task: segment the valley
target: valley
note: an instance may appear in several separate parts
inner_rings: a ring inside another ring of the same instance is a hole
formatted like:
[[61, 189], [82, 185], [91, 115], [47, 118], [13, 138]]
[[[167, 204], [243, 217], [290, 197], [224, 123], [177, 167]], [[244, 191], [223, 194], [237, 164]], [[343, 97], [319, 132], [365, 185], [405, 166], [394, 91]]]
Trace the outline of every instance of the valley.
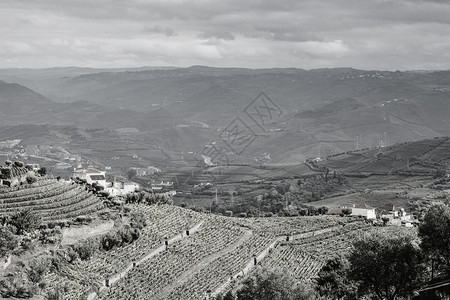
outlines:
[[[186, 68], [91, 69], [87, 68], [59, 68], [38, 70], [33, 74], [28, 70], [0, 69], [0, 160], [6, 162], [1, 168], [0, 206], [2, 253], [0, 292], [3, 297], [43, 299], [222, 299], [227, 294], [238, 293], [247, 280], [262, 270], [282, 270], [307, 292], [318, 296], [319, 283], [330, 261], [338, 257], [350, 258], [358, 242], [367, 238], [379, 241], [393, 237], [419, 245], [423, 237], [418, 233], [434, 207], [448, 205], [450, 185], [450, 125], [447, 121], [449, 112], [449, 72], [403, 72], [365, 71], [348, 68], [306, 70], [298, 69], [254, 69], [193, 66]], [[126, 185], [140, 188], [122, 193]], [[94, 174], [79, 178], [75, 174]]]

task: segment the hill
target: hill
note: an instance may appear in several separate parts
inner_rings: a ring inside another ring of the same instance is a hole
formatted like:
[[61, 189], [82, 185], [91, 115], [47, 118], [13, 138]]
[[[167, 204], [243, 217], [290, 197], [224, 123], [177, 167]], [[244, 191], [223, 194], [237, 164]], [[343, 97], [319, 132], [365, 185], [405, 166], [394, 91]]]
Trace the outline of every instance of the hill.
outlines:
[[37, 175], [40, 171], [33, 171], [34, 165], [27, 165], [25, 168], [20, 161], [9, 166], [0, 167], [0, 216], [5, 217], [16, 213], [21, 210], [30, 210], [38, 214], [45, 221], [49, 221], [69, 219], [97, 212], [105, 207], [100, 198], [80, 186], [64, 180], [58, 180], [41, 174], [41, 176]]
[[104, 107], [89, 102], [83, 101], [65, 104], [61, 103], [57, 103], [34, 91], [26, 87], [16, 83], [8, 83], [0, 80], [0, 104], [2, 108], [0, 112], [0, 126], [7, 126], [23, 124], [34, 124], [38, 125], [42, 124], [75, 125], [85, 127], [107, 127], [113, 124], [119, 124], [140, 115], [138, 112], [131, 112], [125, 109], [123, 110]]
[[[86, 294], [97, 295], [98, 299], [121, 299], [125, 297], [159, 299], [198, 299], [203, 297], [206, 291], [214, 296], [236, 286], [245, 274], [251, 272], [254, 266], [254, 260], [265, 265], [276, 265], [280, 263], [287, 268], [300, 280], [311, 283], [326, 260], [337, 252], [344, 253], [352, 241], [357, 238], [362, 232], [379, 231], [384, 229], [377, 229], [357, 220], [347, 218], [333, 217], [273, 218], [263, 219], [235, 219], [197, 213], [180, 208], [168, 206], [147, 207], [131, 205], [132, 211], [144, 211], [148, 225], [143, 230], [141, 237], [131, 245], [106, 252], [97, 252], [90, 260], [80, 261], [75, 264], [66, 264], [58, 273], [51, 273], [46, 277], [49, 284], [47, 291], [57, 289], [58, 285], [68, 287], [67, 292], [62, 292], [67, 299], [80, 299]], [[394, 231], [398, 234], [416, 234], [397, 228], [383, 231]], [[287, 234], [291, 238], [286, 242]], [[144, 278], [155, 278], [149, 281]], [[168, 241], [166, 247], [163, 241]], [[141, 284], [143, 279], [147, 284]]]
[[[347, 68], [306, 70], [298, 69], [263, 69], [217, 68], [194, 66], [187, 68], [166, 68], [139, 70], [71, 69], [29, 70], [0, 70], [0, 79], [15, 73], [17, 83], [25, 81], [18, 78], [36, 79], [32, 87], [47, 97], [57, 102], [72, 102], [68, 107], [54, 102], [50, 108], [33, 109], [34, 113], [30, 118], [26, 113], [17, 115], [5, 113], [3, 124], [31, 123], [72, 124], [77, 126], [115, 129], [128, 128], [137, 129], [148, 140], [152, 140], [167, 151], [199, 152], [209, 143], [214, 142], [221, 150], [232, 154], [233, 150], [225, 144], [221, 133], [237, 116], [253, 131], [256, 137], [244, 154], [233, 158], [237, 162], [250, 162], [261, 157], [270, 157], [270, 162], [299, 163], [312, 156], [324, 156], [357, 149], [378, 146], [382, 143], [389, 145], [397, 143], [450, 135], [450, 124], [445, 120], [450, 111], [448, 99], [450, 89], [449, 72], [402, 72], [364, 71]], [[244, 111], [263, 90], [282, 111], [281, 116], [266, 123], [263, 132]], [[205, 128], [194, 127], [202, 123]]]

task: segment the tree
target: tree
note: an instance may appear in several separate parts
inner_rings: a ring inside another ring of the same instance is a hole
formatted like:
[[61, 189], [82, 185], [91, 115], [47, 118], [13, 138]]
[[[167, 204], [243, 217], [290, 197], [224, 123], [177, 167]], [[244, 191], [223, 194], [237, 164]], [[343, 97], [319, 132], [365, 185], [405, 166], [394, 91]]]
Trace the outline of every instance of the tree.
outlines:
[[422, 254], [420, 250], [413, 245], [410, 238], [404, 237], [386, 237], [378, 236], [367, 239], [354, 242], [354, 249], [349, 258], [350, 266], [349, 275], [349, 279], [357, 283], [358, 291], [359, 296], [369, 295], [381, 300], [393, 300], [399, 297], [410, 297], [416, 289], [420, 287], [424, 267], [422, 261]]
[[37, 284], [38, 283], [42, 281], [46, 273], [49, 271], [50, 265], [51, 260], [47, 257], [40, 257], [32, 259], [29, 263], [29, 266], [26, 271], [28, 277], [30, 281]]
[[352, 209], [350, 208], [343, 208], [342, 211], [343, 214], [346, 215], [346, 216], [351, 214], [352, 213]]
[[81, 260], [86, 260], [90, 258], [98, 248], [98, 244], [92, 239], [88, 239], [83, 241], [79, 244], [72, 247], [78, 255]]
[[47, 172], [46, 168], [45, 167], [41, 167], [37, 172], [40, 176], [45, 176]]
[[8, 254], [15, 249], [18, 245], [19, 241], [18, 242], [18, 237], [16, 236], [5, 227], [0, 227], [0, 258], [2, 258]]
[[328, 260], [324, 266], [323, 266], [318, 274], [316, 289], [318, 293], [322, 296], [327, 296], [332, 299], [343, 299], [348, 300], [353, 299], [357, 299], [356, 292], [356, 287], [354, 283], [348, 279], [348, 273], [350, 266], [348, 259], [344, 257], [337, 256]]
[[15, 232], [19, 235], [25, 233], [23, 232], [28, 232], [37, 228], [38, 228], [42, 221], [41, 217], [30, 209], [26, 210], [22, 210], [12, 215], [10, 219], [10, 224], [14, 226], [17, 231]]
[[441, 274], [450, 278], [450, 206], [443, 204], [437, 204], [430, 207], [424, 217], [423, 221], [419, 226], [418, 234], [421, 239], [421, 243], [420, 245], [424, 252], [431, 261], [432, 279], [436, 273]]
[[318, 209], [319, 214], [327, 214], [328, 210], [329, 210], [328, 207], [324, 206], [320, 207]]
[[236, 298], [238, 300], [293, 300], [312, 299], [311, 291], [306, 290], [302, 284], [297, 284], [292, 276], [284, 270], [277, 269], [273, 270], [258, 267], [254, 272], [254, 273], [246, 278], [243, 283], [243, 287], [237, 291]]
[[31, 184], [37, 181], [36, 177], [33, 175], [28, 175], [26, 178], [27, 183], [30, 184]]

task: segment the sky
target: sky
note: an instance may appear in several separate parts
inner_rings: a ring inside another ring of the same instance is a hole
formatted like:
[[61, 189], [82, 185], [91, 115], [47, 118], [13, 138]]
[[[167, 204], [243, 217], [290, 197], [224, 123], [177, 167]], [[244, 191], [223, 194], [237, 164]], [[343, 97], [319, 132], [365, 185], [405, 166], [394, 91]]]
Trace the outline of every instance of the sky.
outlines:
[[76, 1], [60, 0], [0, 0], [0, 68], [38, 68], [71, 66], [88, 67], [113, 67], [170, 66], [185, 67], [195, 65], [203, 65], [219, 67], [247, 67], [252, 68], [295, 67], [304, 69], [346, 67], [369, 70], [450, 70], [450, 1], [412, 0], [285, 0], [80, 0]]

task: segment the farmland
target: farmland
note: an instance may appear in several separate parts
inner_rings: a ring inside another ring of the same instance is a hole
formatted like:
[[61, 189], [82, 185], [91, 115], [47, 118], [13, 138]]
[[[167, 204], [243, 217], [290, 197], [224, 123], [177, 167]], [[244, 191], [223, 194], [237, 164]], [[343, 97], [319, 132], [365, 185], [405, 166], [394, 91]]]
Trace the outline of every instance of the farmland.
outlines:
[[20, 209], [31, 209], [37, 212], [46, 221], [66, 219], [95, 212], [104, 208], [99, 198], [84, 189], [78, 185], [48, 177], [38, 177], [37, 182], [27, 185], [23, 185], [11, 188], [5, 187], [0, 188], [0, 215], [5, 215], [10, 214]]
[[[169, 201], [151, 205], [126, 198], [105, 200], [106, 208], [101, 198], [92, 193], [89, 185], [81, 185], [47, 176], [36, 176], [34, 181], [0, 188], [0, 214], [11, 216], [19, 210], [29, 209], [43, 219], [44, 226], [29, 234], [37, 249], [12, 254], [12, 262], [2, 275], [5, 281], [29, 267], [30, 257], [43, 257], [52, 262], [35, 293], [42, 296], [58, 294], [64, 299], [199, 299], [210, 293], [214, 296], [238, 288], [244, 278], [253, 272], [255, 265], [271, 268], [278, 267], [288, 270], [296, 280], [312, 285], [327, 260], [337, 255], [350, 253], [354, 241], [383, 232], [391, 236], [416, 236], [416, 228], [375, 227], [362, 218], [324, 215], [318, 208], [358, 202], [375, 206], [388, 204], [405, 205], [407, 209], [419, 211], [440, 199], [445, 199], [449, 180], [445, 177], [450, 141], [447, 137], [430, 140], [341, 154], [298, 165], [283, 164], [214, 166], [210, 167], [187, 167], [156, 175], [165, 180], [174, 175], [181, 191], [175, 198], [174, 205]], [[77, 238], [73, 244], [58, 243], [62, 221], [84, 228], [82, 215], [89, 215], [111, 225], [99, 233]], [[135, 216], [141, 216], [145, 224], [137, 229]], [[22, 177], [27, 174], [12, 166], [15, 176]], [[206, 209], [195, 208], [200, 202]], [[47, 239], [43, 233], [54, 236]], [[236, 212], [225, 210], [234, 207]]]
[[[65, 299], [77, 299], [95, 291], [98, 299], [126, 299], [130, 297], [136, 299], [199, 299], [208, 291], [214, 293], [226, 291], [238, 283], [243, 274], [250, 272], [253, 267], [255, 257], [264, 265], [283, 264], [293, 270], [296, 275], [303, 280], [312, 280], [326, 259], [337, 252], [346, 250], [369, 226], [362, 220], [356, 218], [320, 216], [285, 218], [231, 218], [196, 212], [169, 205], [147, 206], [129, 205], [131, 212], [144, 211], [148, 225], [142, 232], [138, 240], [128, 246], [117, 248], [107, 252], [98, 252], [91, 259], [65, 265], [61, 272], [47, 274], [49, 292], [61, 286], [66, 286]], [[200, 224], [196, 230], [187, 235], [187, 229], [196, 225]], [[285, 242], [288, 235], [291, 242]]]

